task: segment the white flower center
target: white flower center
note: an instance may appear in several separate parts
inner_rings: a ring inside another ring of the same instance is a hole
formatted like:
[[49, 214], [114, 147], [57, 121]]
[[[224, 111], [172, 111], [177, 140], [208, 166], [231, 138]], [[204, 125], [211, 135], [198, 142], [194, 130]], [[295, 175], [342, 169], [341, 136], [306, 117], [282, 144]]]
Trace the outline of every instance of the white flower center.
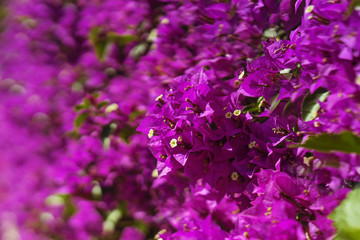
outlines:
[[150, 129], [148, 135], [149, 138], [153, 137], [154, 133], [154, 130], [152, 129]]
[[236, 116], [239, 116], [241, 114], [241, 110], [237, 109], [236, 109], [233, 114]]
[[226, 118], [230, 119], [232, 117], [232, 113], [231, 112], [227, 112], [225, 115]]
[[177, 139], [172, 139], [170, 142], [170, 144], [171, 148], [175, 148], [177, 145]]

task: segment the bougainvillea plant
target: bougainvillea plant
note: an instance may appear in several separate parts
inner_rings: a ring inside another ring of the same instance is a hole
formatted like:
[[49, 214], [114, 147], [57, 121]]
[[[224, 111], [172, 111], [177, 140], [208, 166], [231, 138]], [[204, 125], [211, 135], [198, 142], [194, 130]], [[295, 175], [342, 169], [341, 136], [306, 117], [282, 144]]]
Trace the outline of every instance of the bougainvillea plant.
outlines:
[[0, 6], [0, 240], [56, 239], [143, 240], [147, 239], [168, 240], [268, 240], [303, 240], [358, 239], [360, 228], [359, 218], [360, 144], [360, 2], [356, 0], [232, 0], [228, 1], [204, 0], [180, 1], [148, 0], [2, 0]]

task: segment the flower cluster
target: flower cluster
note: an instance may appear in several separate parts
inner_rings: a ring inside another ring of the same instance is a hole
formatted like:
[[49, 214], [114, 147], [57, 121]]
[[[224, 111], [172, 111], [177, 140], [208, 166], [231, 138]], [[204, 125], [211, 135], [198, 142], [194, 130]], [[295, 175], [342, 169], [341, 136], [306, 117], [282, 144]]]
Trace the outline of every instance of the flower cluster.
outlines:
[[291, 0], [228, 1], [102, 0], [74, 0], [70, 1], [34, 0], [24, 1], [0, 1], [0, 113], [0, 191], [0, 239], [182, 239], [225, 239], [229, 240], [268, 239], [331, 239], [338, 233], [328, 217], [360, 180], [360, 28], [360, 11], [357, 1]]

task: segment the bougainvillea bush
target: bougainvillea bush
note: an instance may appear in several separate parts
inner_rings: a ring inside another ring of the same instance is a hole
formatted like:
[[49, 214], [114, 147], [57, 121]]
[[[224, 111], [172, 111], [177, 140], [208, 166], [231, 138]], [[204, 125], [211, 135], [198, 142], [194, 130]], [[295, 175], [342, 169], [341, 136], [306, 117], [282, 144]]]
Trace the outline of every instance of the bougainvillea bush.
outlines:
[[356, 0], [183, 0], [1, 0], [0, 8], [0, 240], [56, 239], [141, 240], [149, 239], [166, 240], [259, 240], [293, 240], [358, 239], [360, 234], [360, 209], [358, 183], [360, 179], [360, 2]]

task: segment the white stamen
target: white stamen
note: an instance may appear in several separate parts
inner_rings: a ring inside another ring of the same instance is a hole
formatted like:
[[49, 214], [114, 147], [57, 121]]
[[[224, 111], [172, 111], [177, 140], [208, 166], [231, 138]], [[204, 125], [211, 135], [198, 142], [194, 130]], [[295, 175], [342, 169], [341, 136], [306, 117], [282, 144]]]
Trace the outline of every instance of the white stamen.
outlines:
[[163, 94], [160, 95], [154, 100], [158, 101], [162, 99], [163, 95]]
[[227, 112], [225, 116], [226, 118], [230, 119], [232, 117], [232, 113], [231, 112]]
[[235, 181], [239, 178], [239, 174], [237, 172], [233, 172], [231, 175], [231, 179], [234, 181]]
[[175, 148], [177, 145], [177, 139], [172, 139], [170, 142], [170, 144], [171, 148]]
[[251, 149], [255, 147], [257, 143], [255, 142], [257, 141], [253, 141], [249, 143], [248, 147]]
[[153, 137], [154, 133], [154, 130], [152, 129], [150, 129], [148, 135], [149, 138]]
[[241, 114], [241, 110], [237, 109], [236, 109], [233, 114], [236, 116], [239, 116]]

